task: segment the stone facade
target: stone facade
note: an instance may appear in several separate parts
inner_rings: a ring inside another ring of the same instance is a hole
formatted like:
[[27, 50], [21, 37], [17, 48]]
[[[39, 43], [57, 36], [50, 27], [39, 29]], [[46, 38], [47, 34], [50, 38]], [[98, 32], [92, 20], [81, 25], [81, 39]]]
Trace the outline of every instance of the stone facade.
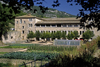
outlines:
[[[82, 35], [86, 30], [87, 29], [80, 29], [80, 23], [79, 19], [73, 18], [38, 18], [34, 16], [30, 15], [23, 15], [25, 16], [20, 16], [15, 18], [15, 31], [17, 31], [21, 32], [21, 40], [26, 40], [27, 38], [27, 34], [31, 31], [33, 31], [35, 33], [37, 31], [44, 32], [45, 31], [52, 32], [61, 31], [65, 31], [67, 36], [68, 32], [74, 31], [78, 31], [78, 32], [80, 36], [81, 39]], [[100, 35], [100, 31], [96, 31], [98, 30], [95, 28], [91, 29], [91, 31], [93, 31], [95, 35], [96, 36]]]
[[17, 43], [15, 42], [20, 41], [21, 37], [20, 39], [21, 33], [18, 31], [9, 31], [7, 34], [3, 35], [2, 36], [2, 42], [5, 43]]

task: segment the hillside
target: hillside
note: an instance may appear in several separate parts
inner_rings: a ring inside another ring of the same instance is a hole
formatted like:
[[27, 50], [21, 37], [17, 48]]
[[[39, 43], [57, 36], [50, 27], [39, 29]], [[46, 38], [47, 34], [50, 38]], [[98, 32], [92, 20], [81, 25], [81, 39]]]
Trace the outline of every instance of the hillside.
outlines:
[[55, 9], [50, 8], [46, 11], [47, 12], [43, 14], [38, 6], [33, 6], [32, 9], [36, 9], [37, 10], [35, 14], [34, 11], [27, 10], [26, 11], [24, 7], [21, 7], [23, 12], [28, 13], [26, 14], [30, 13], [35, 16], [42, 18], [54, 18], [54, 17], [58, 18], [62, 18], [73, 17], [77, 17], [74, 15], [72, 15], [62, 11], [59, 11]]

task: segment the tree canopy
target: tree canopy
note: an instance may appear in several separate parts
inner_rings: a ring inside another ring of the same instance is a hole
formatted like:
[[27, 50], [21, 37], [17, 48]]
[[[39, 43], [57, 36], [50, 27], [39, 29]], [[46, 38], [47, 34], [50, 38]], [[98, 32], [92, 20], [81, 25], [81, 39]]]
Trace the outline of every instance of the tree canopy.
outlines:
[[83, 38], [88, 40], [89, 39], [94, 36], [94, 33], [92, 31], [88, 30], [87, 31], [83, 33]]
[[5, 8], [4, 6], [4, 4], [3, 6], [0, 2], [0, 41], [2, 38], [1, 39], [2, 35], [3, 34], [4, 34], [8, 31], [10, 27], [9, 28], [9, 24], [12, 20], [9, 19], [13, 19], [15, 15], [15, 14], [12, 8], [10, 7], [9, 9], [5, 4]]

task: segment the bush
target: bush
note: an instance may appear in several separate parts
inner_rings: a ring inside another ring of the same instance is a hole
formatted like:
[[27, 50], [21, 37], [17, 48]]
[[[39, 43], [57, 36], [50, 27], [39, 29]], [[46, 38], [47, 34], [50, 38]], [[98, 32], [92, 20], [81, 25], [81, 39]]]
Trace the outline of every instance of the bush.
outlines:
[[97, 44], [99, 48], [100, 46], [100, 36], [98, 36], [97, 39]]
[[90, 53], [86, 51], [84, 52], [82, 53], [84, 54], [81, 54], [78, 56], [62, 55], [60, 55], [55, 58], [56, 59], [51, 60], [51, 61], [48, 66], [46, 64], [45, 67], [99, 67], [100, 65], [100, 58], [95, 58], [91, 56], [93, 55], [89, 54]]
[[98, 46], [97, 45], [97, 40], [98, 42], [97, 38], [93, 40], [90, 42], [85, 43], [87, 44], [81, 45], [81, 46], [78, 51], [82, 53], [82, 51], [83, 53], [85, 49], [88, 51], [92, 54], [97, 50]]

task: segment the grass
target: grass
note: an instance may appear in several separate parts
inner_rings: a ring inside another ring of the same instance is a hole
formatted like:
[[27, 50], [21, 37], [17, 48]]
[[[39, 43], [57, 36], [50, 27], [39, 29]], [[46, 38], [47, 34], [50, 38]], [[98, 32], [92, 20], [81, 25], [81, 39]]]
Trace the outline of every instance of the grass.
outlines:
[[9, 52], [7, 52], [0, 52], [0, 54], [5, 54]]
[[7, 46], [1, 47], [0, 48], [26, 48], [35, 44], [12, 44]]

